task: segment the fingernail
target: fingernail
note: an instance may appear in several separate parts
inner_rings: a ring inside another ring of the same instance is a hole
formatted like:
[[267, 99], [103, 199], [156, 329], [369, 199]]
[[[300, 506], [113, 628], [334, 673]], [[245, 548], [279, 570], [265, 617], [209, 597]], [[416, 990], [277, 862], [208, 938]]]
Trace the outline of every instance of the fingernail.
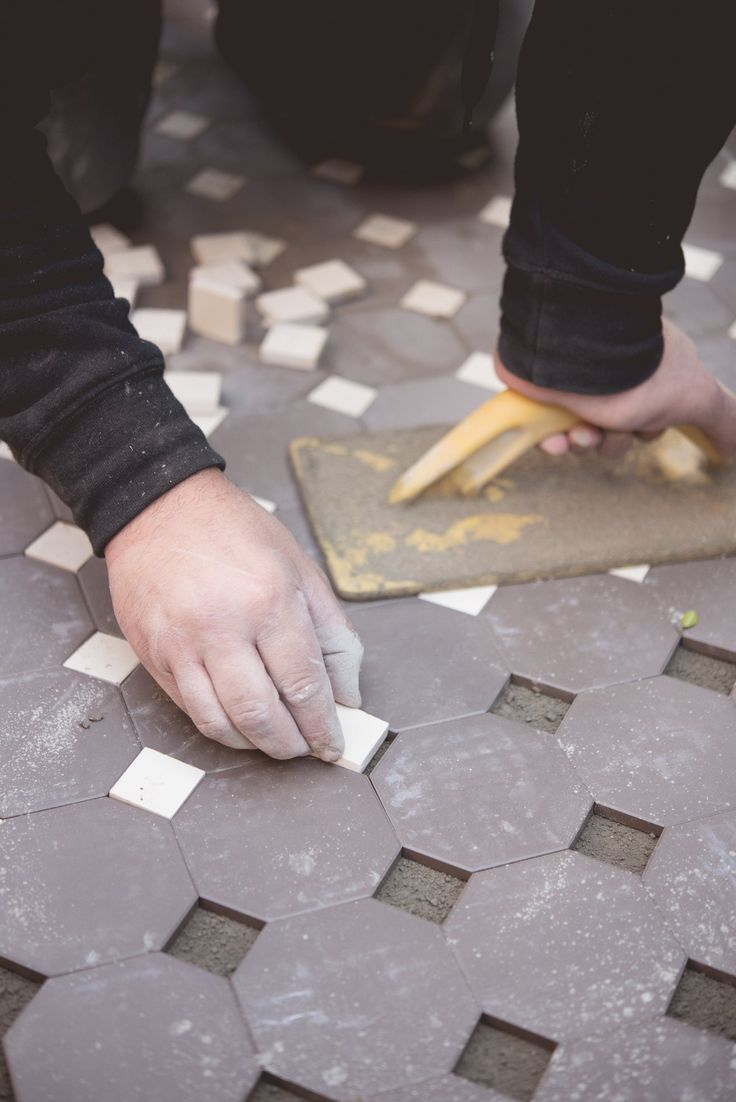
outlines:
[[597, 440], [596, 434], [591, 430], [584, 428], [573, 428], [570, 432], [570, 437], [573, 443], [580, 447], [589, 447], [595, 444]]

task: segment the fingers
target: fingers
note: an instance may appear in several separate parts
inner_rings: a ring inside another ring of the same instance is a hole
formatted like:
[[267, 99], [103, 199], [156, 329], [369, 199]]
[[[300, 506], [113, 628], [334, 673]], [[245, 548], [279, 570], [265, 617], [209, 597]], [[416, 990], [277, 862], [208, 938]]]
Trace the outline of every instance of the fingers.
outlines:
[[232, 726], [263, 752], [274, 758], [290, 758], [309, 754], [310, 747], [300, 733], [292, 716], [279, 698], [279, 694], [256, 649], [249, 644], [242, 644], [236, 650], [225, 653], [208, 653], [205, 658], [205, 665], [218, 699]]
[[556, 434], [547, 438], [539, 447], [548, 454], [558, 456], [572, 450], [575, 454], [596, 453], [605, 458], [613, 459], [621, 457], [628, 449], [634, 437], [629, 433], [605, 431], [595, 426], [584, 423], [576, 426], [567, 433]]
[[253, 744], [237, 730], [230, 720], [217, 697], [212, 681], [204, 667], [197, 663], [192, 663], [174, 670], [177, 695], [171, 698], [186, 712], [200, 732], [207, 737], [235, 749], [252, 749]]
[[307, 587], [308, 606], [335, 700], [348, 707], [360, 707], [361, 701], [359, 678], [364, 649], [357, 633], [348, 620], [325, 578], [320, 571]]

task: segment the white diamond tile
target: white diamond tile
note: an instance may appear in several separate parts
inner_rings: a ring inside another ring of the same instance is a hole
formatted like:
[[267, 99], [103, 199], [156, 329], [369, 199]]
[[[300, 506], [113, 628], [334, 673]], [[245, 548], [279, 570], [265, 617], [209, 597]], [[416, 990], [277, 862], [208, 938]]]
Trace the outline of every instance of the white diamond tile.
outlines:
[[223, 376], [217, 372], [169, 370], [164, 373], [165, 380], [176, 397], [190, 415], [214, 414], [218, 411]]
[[333, 375], [328, 377], [313, 390], [307, 397], [310, 402], [328, 409], [354, 417], [361, 417], [376, 398], [377, 392], [374, 388]]
[[189, 141], [200, 135], [210, 124], [210, 120], [206, 117], [196, 113], [184, 110], [176, 110], [171, 112], [158, 121], [154, 128], [156, 133], [179, 141]]
[[275, 502], [259, 497], [255, 495], [251, 495], [252, 499], [263, 509], [272, 514], [276, 512], [277, 508], [277, 504]]
[[609, 569], [608, 573], [615, 576], [639, 583], [643, 582], [650, 569], [650, 564], [638, 564]]
[[93, 550], [87, 535], [77, 526], [58, 520], [24, 550], [27, 556], [73, 572], [78, 571], [82, 565], [92, 557]]
[[9, 446], [4, 442], [0, 440], [0, 458], [9, 461], [14, 462], [14, 457]]
[[736, 189], [736, 160], [732, 160], [721, 173], [719, 177], [719, 181], [722, 186], [732, 189]]
[[360, 240], [388, 248], [397, 249], [406, 244], [416, 233], [418, 228], [416, 223], [382, 214], [373, 214], [365, 219], [355, 230], [353, 236]]
[[317, 326], [303, 325], [292, 323], [282, 323], [271, 326], [259, 349], [259, 356], [262, 362], [270, 365], [309, 370], [316, 369], [328, 336], [327, 330]]
[[124, 251], [131, 247], [131, 240], [110, 223], [101, 223], [90, 227], [90, 233], [96, 246], [105, 258], [117, 252]]
[[190, 273], [190, 279], [204, 279], [231, 287], [244, 291], [247, 298], [259, 293], [263, 282], [254, 270], [241, 260], [230, 260], [217, 263], [201, 265], [192, 269]]
[[334, 259], [297, 270], [294, 274], [294, 282], [330, 304], [341, 303], [361, 295], [365, 291], [367, 284], [362, 276], [342, 260]]
[[454, 375], [458, 380], [496, 392], [506, 389], [505, 385], [497, 376], [494, 364], [493, 357], [489, 354], [481, 352], [472, 352]]
[[344, 754], [335, 764], [357, 772], [364, 770], [386, 738], [389, 728], [388, 723], [359, 709], [350, 708], [337, 704], [336, 709], [345, 742]]
[[495, 196], [479, 213], [479, 217], [482, 222], [502, 228], [508, 227], [510, 220], [512, 201], [511, 197], [505, 196]]
[[161, 284], [165, 278], [165, 270], [159, 254], [155, 247], [150, 245], [142, 245], [114, 253], [105, 258], [105, 273], [113, 284], [119, 279], [133, 279], [142, 286], [149, 286]]
[[703, 282], [709, 282], [720, 268], [723, 262], [723, 256], [716, 251], [693, 245], [683, 244], [682, 247], [685, 259], [685, 274], [690, 278]]
[[194, 791], [206, 773], [202, 770], [150, 748], [144, 748], [110, 790], [110, 797], [134, 807], [138, 807], [170, 820]]
[[495, 585], [469, 587], [462, 589], [422, 593], [418, 595], [420, 599], [470, 615], [476, 616], [480, 613], [497, 589]]
[[329, 315], [329, 308], [325, 302], [300, 285], [263, 293], [256, 298], [255, 303], [257, 309], [263, 318], [265, 324], [284, 322], [308, 323], [322, 321]]
[[185, 185], [185, 189], [188, 193], [217, 202], [223, 202], [230, 199], [239, 192], [246, 182], [245, 177], [212, 168], [205, 168], [200, 171]]
[[452, 287], [429, 280], [418, 280], [409, 290], [400, 301], [400, 307], [431, 317], [444, 319], [453, 317], [466, 301], [467, 295], [462, 291]]
[[311, 173], [316, 178], [345, 186], [353, 186], [359, 183], [364, 173], [364, 167], [357, 163], [337, 158], [330, 158], [312, 167]]
[[185, 311], [159, 308], [140, 308], [133, 311], [131, 315], [131, 322], [141, 338], [155, 344], [165, 356], [176, 353], [181, 349], [187, 325], [187, 316]]
[[119, 686], [138, 664], [138, 659], [131, 647], [125, 639], [100, 632], [96, 632], [88, 639], [63, 663], [65, 667]]

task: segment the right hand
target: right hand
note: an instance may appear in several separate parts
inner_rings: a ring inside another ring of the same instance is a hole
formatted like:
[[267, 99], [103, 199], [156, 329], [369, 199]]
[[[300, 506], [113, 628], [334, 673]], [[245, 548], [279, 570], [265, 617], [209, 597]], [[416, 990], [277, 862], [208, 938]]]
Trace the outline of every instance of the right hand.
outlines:
[[246, 740], [276, 759], [315, 753], [325, 761], [336, 761], [344, 747], [334, 701], [356, 708], [361, 703], [358, 682], [363, 649], [323, 574], [283, 525], [227, 480], [221, 472], [212, 468], [189, 477], [146, 508], [110, 541], [105, 551], [115, 612], [124, 633], [145, 667], [205, 736], [235, 748], [246, 748]]

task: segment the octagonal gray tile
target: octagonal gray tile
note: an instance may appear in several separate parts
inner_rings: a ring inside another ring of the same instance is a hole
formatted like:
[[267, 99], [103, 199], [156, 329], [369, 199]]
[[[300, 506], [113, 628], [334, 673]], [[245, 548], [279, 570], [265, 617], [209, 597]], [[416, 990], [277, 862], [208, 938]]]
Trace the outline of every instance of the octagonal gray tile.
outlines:
[[242, 768], [206, 778], [174, 819], [174, 828], [200, 896], [214, 906], [261, 922], [371, 895], [400, 852], [399, 844], [367, 777], [312, 760], [277, 762], [250, 751]]
[[58, 1102], [68, 1098], [78, 1102], [129, 1102], [133, 1097], [158, 1102], [242, 1102], [258, 1078], [259, 1066], [228, 981], [163, 954], [150, 954], [48, 981], [7, 1033], [5, 1045], [17, 1102]]
[[736, 1068], [733, 1045], [722, 1039], [668, 1018], [664, 1018], [623, 1028], [561, 1045], [553, 1055], [545, 1075], [534, 1096], [534, 1102], [630, 1102], [714, 1102], [730, 1102], [736, 1095]]
[[492, 624], [513, 674], [525, 683], [568, 699], [583, 690], [651, 676], [662, 672], [678, 644], [679, 636], [655, 602], [638, 584], [613, 576], [598, 575], [585, 577], [501, 587], [481, 613]]
[[395, 739], [370, 777], [406, 851], [443, 868], [470, 872], [569, 847], [592, 808], [592, 800], [552, 737], [495, 715], [481, 715], [420, 728]]
[[93, 626], [86, 609], [75, 577], [67, 572], [23, 557], [0, 560], [0, 677], [37, 670], [60, 667], [66, 658], [92, 633]]
[[2, 524], [0, 528], [0, 556], [19, 554], [52, 523], [54, 518], [43, 484], [36, 478], [28, 473], [16, 463], [0, 457], [0, 501], [2, 505]]
[[736, 700], [666, 676], [584, 693], [575, 699], [556, 734], [561, 745], [599, 804], [644, 823], [664, 826], [736, 806]]
[[363, 900], [312, 914], [275, 922], [267, 926], [234, 975], [233, 982], [267, 1071], [323, 1097], [345, 1102], [448, 1073], [453, 1068], [479, 1016], [478, 1006], [436, 926], [373, 900]]
[[736, 622], [732, 614], [736, 599], [736, 558], [723, 559], [663, 566], [652, 569], [645, 580], [645, 588], [660, 604], [668, 618], [679, 620], [684, 612], [694, 610], [698, 617], [698, 623], [684, 632], [687, 646], [717, 658], [736, 661]]
[[458, 1076], [452, 1075], [416, 1084], [370, 1097], [372, 1102], [508, 1102], [508, 1095], [502, 1095], [495, 1091], [477, 1085]]
[[164, 947], [197, 899], [169, 823], [104, 798], [11, 819], [0, 824], [0, 959], [36, 975], [50, 976]]
[[480, 616], [475, 618], [422, 600], [410, 599], [382, 603], [373, 608], [361, 607], [351, 612], [350, 618], [365, 647], [361, 678], [362, 705], [370, 713], [381, 716], [395, 732], [447, 719], [487, 712], [502, 691], [508, 678], [491, 626]]
[[696, 821], [665, 828], [646, 870], [643, 879], [689, 958], [699, 963], [736, 976], [736, 818], [736, 812], [726, 812]]
[[110, 593], [107, 567], [104, 559], [95, 556], [87, 560], [78, 572], [77, 577], [96, 629], [104, 633], [122, 636], [123, 632], [118, 623], [113, 607]]
[[435, 424], [447, 425], [460, 421], [488, 399], [489, 394], [484, 389], [449, 376], [433, 379], [419, 379], [383, 388], [364, 416], [363, 421], [370, 430], [388, 430], [398, 428], [409, 428]]
[[140, 748], [117, 689], [105, 683], [65, 669], [24, 674], [0, 680], [0, 714], [3, 718], [0, 745], [0, 819], [105, 795], [138, 753]]
[[686, 960], [637, 877], [570, 851], [532, 859], [473, 876], [445, 925], [446, 934], [485, 1013], [550, 1040], [561, 1041], [664, 1013]]

